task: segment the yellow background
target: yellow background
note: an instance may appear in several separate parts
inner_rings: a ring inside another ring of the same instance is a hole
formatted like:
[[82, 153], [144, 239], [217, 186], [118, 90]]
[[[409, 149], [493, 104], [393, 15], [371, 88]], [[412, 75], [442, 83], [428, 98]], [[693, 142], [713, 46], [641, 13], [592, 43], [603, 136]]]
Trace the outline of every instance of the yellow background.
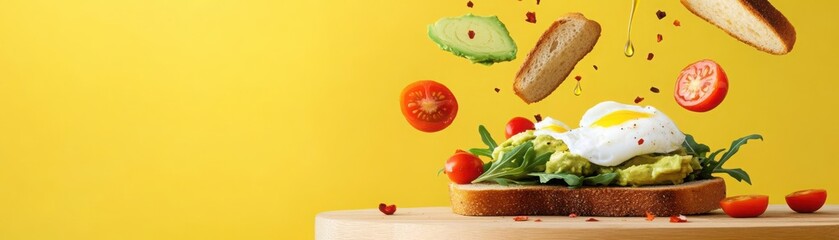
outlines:
[[[806, 188], [836, 189], [836, 99], [839, 31], [829, 17], [835, 15], [839, 1], [772, 1], [795, 25], [799, 39], [790, 55], [775, 56], [754, 50], [686, 11], [677, 1], [648, 1], [640, 4], [633, 34], [638, 55], [630, 59], [622, 56], [630, 1], [584, 0], [552, 1], [476, 1], [473, 10], [465, 7], [466, 1], [134, 1], [64, 1], [8, 0], [0, 2], [0, 239], [312, 239], [315, 214], [322, 211], [376, 207], [379, 202], [395, 203], [400, 207], [447, 205], [446, 177], [434, 175], [454, 149], [481, 146], [476, 127], [484, 123], [500, 140], [505, 121], [514, 116], [548, 115], [574, 126], [586, 109], [603, 100], [630, 102], [637, 96], [667, 113], [682, 129], [715, 148], [727, 147], [732, 139], [751, 133], [763, 133], [766, 141], [748, 143], [728, 166], [745, 168], [752, 176], [753, 186], [728, 180], [729, 194], [768, 193], [773, 203], [782, 203], [784, 194]], [[547, 100], [527, 106], [511, 93], [512, 79], [527, 52], [552, 19], [575, 10], [600, 23], [604, 30], [597, 46], [571, 74], [583, 76], [583, 95], [573, 96], [573, 79], [562, 85]], [[489, 67], [473, 64], [438, 49], [425, 35], [426, 25], [440, 18], [470, 13], [500, 16], [519, 46], [518, 60]], [[408, 125], [399, 110], [398, 95], [405, 85], [425, 78], [445, 83], [459, 99], [460, 111], [452, 126], [436, 134], [421, 133]], [[704, 57], [718, 61], [730, 76], [731, 91], [721, 106], [708, 113], [694, 113], [681, 109], [672, 98], [674, 79], [681, 68]], [[538, 24], [524, 22], [525, 11], [536, 11]], [[654, 13], [658, 9], [668, 12], [665, 20], [658, 20]], [[662, 94], [649, 93], [650, 86], [660, 87]], [[655, 43], [655, 33], [664, 35], [664, 42]], [[656, 55], [652, 62], [644, 59], [649, 51]], [[670, 24], [678, 18], [681, 28]]]

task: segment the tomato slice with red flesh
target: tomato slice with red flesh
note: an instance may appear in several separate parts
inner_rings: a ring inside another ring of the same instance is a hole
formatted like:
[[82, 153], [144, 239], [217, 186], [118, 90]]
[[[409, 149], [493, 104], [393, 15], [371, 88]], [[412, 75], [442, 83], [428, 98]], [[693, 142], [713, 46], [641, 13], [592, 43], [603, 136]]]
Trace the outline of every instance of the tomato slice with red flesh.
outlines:
[[692, 64], [683, 69], [679, 75], [676, 84], [674, 97], [679, 105], [686, 109], [697, 112], [706, 112], [718, 106], [724, 99], [728, 91], [728, 81], [727, 76], [723, 70], [715, 61], [705, 59]]
[[728, 215], [735, 218], [743, 218], [756, 217], [762, 215], [766, 210], [768, 206], [768, 196], [764, 195], [743, 195], [739, 196], [729, 197], [724, 199], [719, 203], [724, 212]]
[[402, 113], [409, 123], [415, 128], [424, 132], [436, 132], [446, 128], [453, 122], [458, 110], [458, 104], [456, 98], [448, 88], [442, 84], [429, 80], [425, 80], [412, 83], [405, 88], [401, 93], [400, 102]]
[[814, 212], [818, 210], [825, 204], [827, 196], [826, 190], [822, 189], [809, 189], [795, 192], [790, 194], [785, 197], [786, 202], [791, 209], [799, 213], [810, 213]]

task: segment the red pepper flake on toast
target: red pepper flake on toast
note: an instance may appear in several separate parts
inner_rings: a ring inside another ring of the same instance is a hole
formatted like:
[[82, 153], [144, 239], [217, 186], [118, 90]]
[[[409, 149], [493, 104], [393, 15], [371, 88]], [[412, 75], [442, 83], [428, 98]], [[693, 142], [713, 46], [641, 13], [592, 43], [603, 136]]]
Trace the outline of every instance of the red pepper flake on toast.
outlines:
[[652, 221], [654, 220], [656, 216], [651, 212], [650, 211], [646, 211], [645, 216], [646, 214], [646, 221]]
[[474, 39], [475, 35], [475, 32], [471, 30], [468, 31], [468, 36], [470, 39]]
[[392, 215], [395, 213], [396, 209], [396, 205], [387, 205], [384, 203], [380, 203], [378, 207], [379, 210], [386, 215]]
[[472, 8], [473, 8], [474, 4], [472, 1], [468, 1], [466, 5], [467, 7]]
[[569, 218], [575, 218], [579, 216], [575, 213], [571, 213], [570, 215], [569, 213]]
[[681, 26], [681, 24], [679, 20], [674, 20], [673, 25], [677, 27]]
[[662, 34], [657, 34], [656, 41], [660, 43], [663, 39], [663, 38]]
[[598, 222], [599, 220], [595, 218], [589, 218], [585, 221], [588, 222]]
[[532, 23], [536, 23], [536, 16], [535, 12], [527, 12], [526, 15], [526, 21]]
[[651, 92], [656, 93], [660, 93], [660, 90], [656, 87], [651, 87], [650, 90]]
[[660, 20], [664, 18], [665, 16], [666, 18], [666, 12], [660, 10], [659, 9], [656, 13], [657, 18]]
[[514, 219], [512, 220], [517, 221], [528, 221], [529, 217], [527, 216], [517, 216], [512, 218]]
[[674, 215], [670, 217], [670, 222], [673, 223], [683, 223], [688, 221], [686, 216], [679, 214], [681, 215]]
[[645, 98], [639, 96], [635, 98], [634, 101], [636, 104], [642, 102]]

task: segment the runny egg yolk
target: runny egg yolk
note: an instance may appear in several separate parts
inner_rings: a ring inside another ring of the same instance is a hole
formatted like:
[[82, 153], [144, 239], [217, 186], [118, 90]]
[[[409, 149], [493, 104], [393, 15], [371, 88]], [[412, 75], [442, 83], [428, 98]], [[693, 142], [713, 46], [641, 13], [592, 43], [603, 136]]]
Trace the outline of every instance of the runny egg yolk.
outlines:
[[653, 116], [653, 114], [628, 110], [619, 110], [610, 113], [604, 116], [593, 123], [592, 122], [592, 126], [607, 127], [618, 125], [631, 120], [644, 118], [648, 118]]
[[552, 124], [545, 127], [545, 129], [548, 129], [554, 132], [560, 133], [565, 132], [568, 130], [563, 127], [555, 125]]

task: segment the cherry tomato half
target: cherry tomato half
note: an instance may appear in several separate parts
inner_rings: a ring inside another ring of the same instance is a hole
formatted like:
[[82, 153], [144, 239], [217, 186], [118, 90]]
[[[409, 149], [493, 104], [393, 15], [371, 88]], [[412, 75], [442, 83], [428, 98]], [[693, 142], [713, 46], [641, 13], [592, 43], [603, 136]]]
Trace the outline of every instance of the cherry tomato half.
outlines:
[[523, 132], [527, 130], [534, 130], [535, 126], [533, 122], [526, 118], [520, 117], [515, 117], [508, 121], [506, 125], [505, 134], [506, 138], [509, 138], [519, 133]]
[[467, 184], [474, 180], [483, 173], [483, 162], [476, 156], [470, 153], [459, 150], [445, 162], [445, 172], [451, 181], [460, 184]]
[[728, 215], [735, 218], [741, 218], [756, 217], [762, 215], [768, 207], [768, 196], [764, 195], [743, 195], [739, 196], [729, 197], [724, 199], [719, 203], [724, 212]]
[[402, 113], [409, 123], [415, 128], [424, 132], [434, 132], [439, 131], [447, 127], [453, 122], [458, 110], [457, 100], [450, 90], [445, 86], [437, 82], [429, 80], [425, 80], [412, 83], [405, 88], [401, 93], [400, 102]]
[[678, 104], [686, 109], [697, 112], [706, 112], [716, 107], [722, 102], [726, 95], [728, 90], [728, 80], [726, 75], [722, 68], [715, 62], [711, 60], [702, 60], [688, 66], [682, 70], [677, 79], [674, 96]]
[[816, 211], [820, 209], [824, 204], [826, 200], [827, 196], [826, 190], [822, 189], [809, 189], [795, 192], [790, 194], [785, 197], [788, 205], [791, 209], [799, 213], [811, 213]]

